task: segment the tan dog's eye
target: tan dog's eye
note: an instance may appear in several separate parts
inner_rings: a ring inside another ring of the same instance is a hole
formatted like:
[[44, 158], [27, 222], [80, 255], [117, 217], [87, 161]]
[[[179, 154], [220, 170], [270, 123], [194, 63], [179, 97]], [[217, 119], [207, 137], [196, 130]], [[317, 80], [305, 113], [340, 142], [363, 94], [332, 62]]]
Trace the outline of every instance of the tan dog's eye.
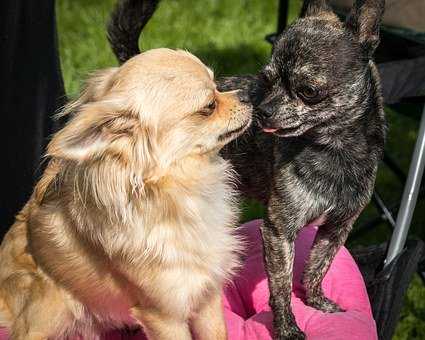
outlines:
[[216, 106], [216, 101], [214, 100], [212, 100], [207, 106], [206, 108], [210, 110], [214, 110]]
[[203, 115], [207, 115], [205, 116], [211, 115], [214, 111], [216, 107], [216, 103], [215, 99], [214, 99], [205, 106], [200, 112]]

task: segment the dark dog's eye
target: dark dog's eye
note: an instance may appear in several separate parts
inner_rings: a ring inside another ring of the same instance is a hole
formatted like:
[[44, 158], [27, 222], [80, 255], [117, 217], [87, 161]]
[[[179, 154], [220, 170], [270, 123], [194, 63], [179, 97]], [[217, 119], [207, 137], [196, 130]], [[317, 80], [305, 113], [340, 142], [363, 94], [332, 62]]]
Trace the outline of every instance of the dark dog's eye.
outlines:
[[206, 116], [211, 115], [214, 111], [216, 107], [216, 103], [215, 99], [210, 102], [201, 110], [200, 111], [201, 114]]
[[304, 101], [310, 104], [314, 104], [319, 102], [324, 98], [323, 94], [324, 93], [319, 90], [311, 86], [304, 86], [298, 90], [298, 96]]
[[309, 99], [317, 97], [318, 93], [319, 92], [315, 89], [311, 87], [305, 87], [301, 89], [300, 94], [304, 97]]

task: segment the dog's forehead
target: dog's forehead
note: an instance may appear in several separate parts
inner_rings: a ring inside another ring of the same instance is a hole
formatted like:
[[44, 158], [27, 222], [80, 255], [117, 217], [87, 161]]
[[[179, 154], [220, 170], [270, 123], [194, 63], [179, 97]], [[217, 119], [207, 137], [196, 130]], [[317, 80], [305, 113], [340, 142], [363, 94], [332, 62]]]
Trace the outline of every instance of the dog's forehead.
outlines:
[[164, 81], [178, 79], [184, 81], [192, 80], [195, 82], [203, 82], [207, 87], [212, 87], [213, 80], [214, 76], [212, 71], [195, 56], [185, 51], [161, 48], [148, 51], [132, 58], [128, 62], [121, 66], [120, 74], [126, 79], [133, 82], [134, 78], [145, 79], [156, 79]]
[[355, 43], [348, 32], [344, 30], [342, 24], [337, 24], [321, 20], [303, 19], [296, 22], [286, 30], [275, 44], [271, 64], [275, 67], [275, 71], [281, 73], [283, 70], [288, 75], [299, 76], [314, 77], [318, 80], [332, 77], [351, 68], [359, 57], [358, 50]]
[[185, 51], [177, 51], [166, 49], [159, 49], [149, 51], [134, 57], [121, 66], [119, 71], [116, 75], [112, 91], [128, 100], [127, 104], [132, 110], [140, 113], [149, 111], [148, 117], [153, 112], [161, 112], [164, 118], [168, 113], [174, 115], [192, 112], [203, 106], [212, 98], [216, 86], [214, 81], [212, 72], [196, 57]]

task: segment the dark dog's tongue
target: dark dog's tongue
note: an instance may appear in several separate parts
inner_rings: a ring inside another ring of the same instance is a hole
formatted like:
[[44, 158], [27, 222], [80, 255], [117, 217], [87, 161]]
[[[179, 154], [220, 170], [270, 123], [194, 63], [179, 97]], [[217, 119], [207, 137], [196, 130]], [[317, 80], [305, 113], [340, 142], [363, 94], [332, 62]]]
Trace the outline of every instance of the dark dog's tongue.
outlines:
[[263, 128], [263, 131], [267, 133], [273, 133], [277, 131], [279, 129], [273, 128]]

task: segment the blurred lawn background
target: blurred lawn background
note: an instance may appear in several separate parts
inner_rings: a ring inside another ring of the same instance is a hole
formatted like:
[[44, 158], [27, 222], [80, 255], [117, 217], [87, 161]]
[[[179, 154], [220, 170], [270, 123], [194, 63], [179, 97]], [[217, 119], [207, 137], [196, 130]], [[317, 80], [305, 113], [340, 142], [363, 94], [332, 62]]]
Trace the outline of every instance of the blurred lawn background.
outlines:
[[[271, 47], [264, 39], [265, 35], [275, 31], [277, 18], [277, 0], [164, 0], [143, 33], [140, 43], [142, 50], [160, 47], [166, 47], [186, 49], [198, 56], [215, 70], [216, 75], [231, 75], [257, 72], [267, 61], [270, 55]], [[67, 94], [71, 98], [77, 94], [86, 75], [96, 69], [113, 66], [117, 64], [106, 39], [105, 26], [115, 1], [111, 0], [58, 0], [56, 5], [62, 68]], [[417, 131], [420, 110], [414, 106], [405, 106], [397, 109], [409, 114], [407, 118], [392, 110], [387, 110], [390, 129], [387, 148], [404, 169], [407, 170]], [[425, 288], [417, 275], [409, 289], [400, 321], [394, 339], [400, 340], [425, 339]], [[385, 167], [381, 166], [377, 182], [380, 193], [390, 202], [395, 202], [400, 198], [402, 187], [397, 180]], [[375, 230], [365, 235], [353, 243], [368, 244], [382, 242], [388, 240], [391, 234], [387, 226], [382, 224]], [[424, 239], [425, 204], [421, 202], [417, 207], [410, 235], [418, 236]], [[262, 216], [263, 208], [254, 202], [244, 202], [243, 221]], [[290, 20], [295, 19], [301, 6], [301, 0], [290, 0]], [[358, 225], [377, 214], [373, 206], [369, 206], [359, 219]]]

